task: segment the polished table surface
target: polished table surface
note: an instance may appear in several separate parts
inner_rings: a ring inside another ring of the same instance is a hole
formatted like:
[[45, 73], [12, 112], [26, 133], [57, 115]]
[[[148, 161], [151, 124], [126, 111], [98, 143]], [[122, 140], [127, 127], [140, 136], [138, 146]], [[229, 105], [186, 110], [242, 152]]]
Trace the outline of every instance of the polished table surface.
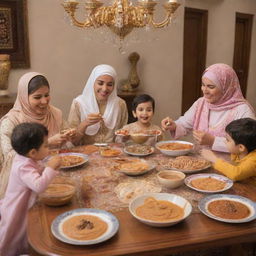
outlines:
[[[192, 203], [193, 209], [192, 214], [185, 220], [171, 227], [159, 228], [148, 226], [136, 220], [129, 212], [128, 207], [123, 207], [118, 210], [112, 210], [113, 214], [118, 218], [120, 224], [118, 233], [110, 239], [100, 244], [88, 246], [77, 246], [64, 243], [56, 239], [51, 232], [51, 223], [57, 216], [67, 211], [77, 208], [84, 208], [88, 206], [81, 201], [81, 193], [78, 193], [70, 205], [58, 207], [49, 207], [39, 202], [29, 211], [28, 224], [28, 237], [30, 245], [32, 249], [31, 255], [88, 255], [92, 256], [109, 255], [169, 255], [172, 253], [199, 250], [197, 249], [211, 248], [225, 246], [231, 246], [244, 243], [252, 243], [256, 242], [256, 220], [248, 223], [230, 224], [217, 221], [209, 218], [198, 211], [194, 193], [198, 194], [199, 198], [204, 197], [198, 192], [193, 192], [184, 185], [180, 190], [185, 190], [190, 191], [185, 193], [187, 199]], [[242, 195], [256, 202], [256, 188], [251, 185], [240, 183], [235, 183], [233, 188], [223, 193]], [[88, 166], [83, 167], [79, 170], [74, 170], [69, 173], [72, 177], [78, 176], [81, 180], [81, 174], [89, 170], [102, 157], [97, 153], [93, 153], [90, 157]], [[157, 160], [161, 159], [165, 157], [158, 153], [155, 153], [149, 158]], [[164, 192], [175, 193], [175, 189]], [[112, 161], [110, 159], [103, 161]], [[96, 162], [91, 161], [93, 158]], [[191, 193], [191, 198], [188, 194]]]

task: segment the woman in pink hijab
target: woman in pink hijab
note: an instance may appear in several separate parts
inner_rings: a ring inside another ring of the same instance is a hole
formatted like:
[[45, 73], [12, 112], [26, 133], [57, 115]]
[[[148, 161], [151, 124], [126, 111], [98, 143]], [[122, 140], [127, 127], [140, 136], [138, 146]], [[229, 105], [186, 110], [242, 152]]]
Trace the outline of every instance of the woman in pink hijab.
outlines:
[[234, 70], [230, 66], [221, 63], [212, 65], [205, 70], [202, 76], [202, 87], [203, 97], [199, 98], [184, 115], [175, 121], [168, 117], [162, 120], [161, 124], [164, 130], [169, 130], [175, 139], [188, 134], [188, 133], [193, 131], [193, 136], [196, 143], [208, 146], [217, 151], [228, 152], [225, 143], [225, 126], [234, 120], [247, 117], [254, 118], [255, 120], [255, 113], [253, 109], [246, 99], [242, 95], [238, 78]]
[[50, 147], [58, 147], [67, 141], [67, 137], [59, 132], [66, 127], [62, 118], [62, 111], [49, 104], [50, 98], [50, 90], [48, 81], [42, 74], [34, 72], [30, 72], [23, 75], [19, 80], [18, 87], [17, 98], [13, 108], [0, 120], [0, 148], [2, 168], [0, 174], [0, 198], [3, 197], [8, 181], [11, 164], [15, 153], [11, 145], [10, 140], [13, 128], [22, 122], [36, 122], [46, 126], [49, 131], [49, 136], [48, 143]]

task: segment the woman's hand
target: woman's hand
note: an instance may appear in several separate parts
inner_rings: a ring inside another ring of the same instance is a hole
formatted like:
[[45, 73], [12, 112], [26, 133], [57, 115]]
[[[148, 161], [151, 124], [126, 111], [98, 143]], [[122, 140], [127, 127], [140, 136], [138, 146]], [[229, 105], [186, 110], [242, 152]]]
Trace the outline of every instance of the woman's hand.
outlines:
[[103, 122], [103, 119], [101, 114], [99, 113], [90, 113], [92, 114], [88, 114], [87, 118], [80, 123], [77, 129], [77, 130], [80, 135], [84, 134], [87, 127], [95, 124], [99, 122]]
[[176, 129], [176, 123], [169, 117], [164, 118], [161, 122], [161, 126], [164, 131], [168, 131], [167, 130], [171, 131], [175, 131]]
[[48, 139], [48, 144], [50, 148], [54, 147], [58, 147], [62, 146], [66, 141], [67, 143], [67, 139], [65, 135], [60, 133], [59, 133], [57, 134], [56, 134], [53, 136], [49, 138]]
[[206, 145], [212, 147], [213, 143], [214, 143], [215, 137], [212, 135], [208, 133], [202, 131], [196, 130], [193, 131], [193, 136], [196, 143], [200, 145]]
[[71, 128], [63, 130], [59, 133], [63, 135], [62, 137], [66, 139], [66, 141], [70, 141], [77, 136], [77, 129], [73, 128]]
[[214, 153], [210, 150], [206, 149], [202, 149], [201, 153], [200, 151], [201, 156], [207, 160], [213, 162], [214, 164], [217, 160], [218, 159]]
[[90, 113], [92, 114], [88, 114], [87, 119], [86, 118], [88, 125], [88, 126], [93, 125], [99, 122], [103, 121], [103, 119], [100, 113]]
[[53, 169], [59, 169], [59, 168], [61, 165], [61, 157], [59, 156], [53, 156], [53, 158], [52, 156], [46, 164], [47, 167], [51, 167]]

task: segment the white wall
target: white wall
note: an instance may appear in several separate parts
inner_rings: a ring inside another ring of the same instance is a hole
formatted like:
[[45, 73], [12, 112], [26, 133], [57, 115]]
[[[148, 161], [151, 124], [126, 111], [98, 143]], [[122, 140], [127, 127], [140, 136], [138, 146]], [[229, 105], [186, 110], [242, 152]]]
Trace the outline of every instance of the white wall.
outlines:
[[[140, 89], [154, 96], [157, 105], [155, 119], [157, 123], [164, 117], [169, 115], [176, 119], [180, 114], [181, 110], [183, 41], [183, 30], [184, 6], [209, 10], [208, 27], [207, 66], [217, 62], [223, 62], [232, 65], [234, 38], [235, 12], [256, 13], [256, 0], [181, 0], [182, 5], [178, 10], [176, 22], [165, 31], [155, 31], [153, 37], [159, 39], [149, 43], [144, 42], [129, 45], [125, 49], [126, 53], [122, 54], [114, 47], [109, 44], [103, 44], [100, 40], [92, 41], [85, 39], [86, 31], [80, 30], [67, 24], [63, 19], [64, 11], [61, 5], [62, 0], [28, 0], [28, 15], [31, 70], [16, 69], [11, 71], [9, 79], [9, 90], [15, 93], [18, 80], [22, 74], [32, 70], [44, 73], [50, 82], [51, 88], [52, 103], [63, 110], [65, 116], [67, 116], [72, 99], [80, 93], [91, 70], [95, 65], [104, 63], [112, 65], [117, 69], [119, 79], [126, 79], [130, 69], [130, 64], [127, 58], [130, 53], [134, 51], [138, 52], [141, 57], [138, 64], [138, 71], [141, 81]], [[256, 34], [256, 28], [254, 19], [251, 48], [250, 69], [248, 81], [248, 99], [256, 108], [256, 88], [254, 84], [256, 77], [256, 50], [255, 46]]]

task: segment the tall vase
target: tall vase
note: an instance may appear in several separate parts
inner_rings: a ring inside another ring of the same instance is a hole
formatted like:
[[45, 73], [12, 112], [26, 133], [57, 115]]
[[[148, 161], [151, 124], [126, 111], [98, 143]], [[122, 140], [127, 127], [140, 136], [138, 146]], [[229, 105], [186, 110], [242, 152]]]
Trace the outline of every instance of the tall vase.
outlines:
[[130, 73], [129, 71], [128, 79], [123, 81], [122, 85], [121, 86], [121, 91], [126, 92], [135, 92], [137, 89], [140, 83], [140, 80], [137, 71], [137, 63], [140, 57], [140, 55], [136, 52], [134, 52], [130, 54], [128, 59], [129, 59], [131, 66]]
[[9, 95], [8, 88], [8, 79], [10, 71], [11, 66], [10, 61], [10, 56], [7, 54], [0, 54], [0, 96], [5, 96]]

